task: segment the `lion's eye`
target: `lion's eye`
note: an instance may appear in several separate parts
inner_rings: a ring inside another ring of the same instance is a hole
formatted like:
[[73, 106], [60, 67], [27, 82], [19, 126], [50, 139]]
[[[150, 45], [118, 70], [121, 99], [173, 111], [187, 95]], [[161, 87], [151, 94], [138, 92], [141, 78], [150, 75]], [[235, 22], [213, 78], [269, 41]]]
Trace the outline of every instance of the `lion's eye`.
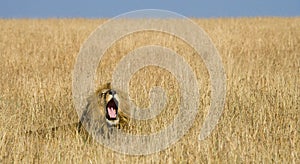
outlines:
[[106, 93], [102, 93], [98, 96], [101, 98], [104, 97]]

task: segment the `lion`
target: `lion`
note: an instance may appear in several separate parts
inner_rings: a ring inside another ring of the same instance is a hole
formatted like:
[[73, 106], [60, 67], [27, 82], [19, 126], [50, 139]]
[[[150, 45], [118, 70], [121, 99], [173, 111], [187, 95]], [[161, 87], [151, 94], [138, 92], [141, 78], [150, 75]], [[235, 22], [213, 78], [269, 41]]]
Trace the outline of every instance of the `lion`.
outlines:
[[118, 94], [116, 90], [112, 89], [109, 82], [105, 87], [101, 87], [93, 94], [87, 98], [87, 104], [84, 109], [80, 118], [77, 131], [80, 132], [83, 124], [87, 131], [93, 132], [97, 135], [101, 135], [103, 136], [107, 135], [109, 137], [113, 129], [120, 128], [120, 123], [125, 124], [128, 122], [128, 118], [124, 114], [120, 108], [120, 99]]
[[83, 129], [82, 126], [87, 130], [84, 132], [84, 135], [86, 131], [93, 132], [95, 136], [96, 135], [104, 137], [104, 138], [109, 137], [114, 129], [119, 129], [122, 125], [123, 129], [128, 123], [128, 118], [126, 114], [124, 114], [120, 108], [120, 99], [118, 93], [113, 89], [111, 87], [110, 83], [108, 83], [104, 86], [99, 88], [91, 95], [86, 99], [87, 104], [83, 110], [78, 122], [58, 126], [34, 130], [29, 130], [25, 131], [25, 134], [45, 134], [48, 132], [54, 132], [61, 128], [71, 128], [76, 127], [78, 134]]

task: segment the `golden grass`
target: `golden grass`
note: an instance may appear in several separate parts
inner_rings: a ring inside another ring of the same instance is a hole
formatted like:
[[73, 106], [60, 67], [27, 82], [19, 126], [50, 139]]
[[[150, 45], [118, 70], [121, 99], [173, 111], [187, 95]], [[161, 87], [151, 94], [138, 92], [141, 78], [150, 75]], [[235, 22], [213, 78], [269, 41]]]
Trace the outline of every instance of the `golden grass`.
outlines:
[[[103, 20], [72, 19], [22, 20], [0, 20], [0, 76], [1, 80], [0, 91], [0, 163], [15, 162], [26, 163], [30, 162], [49, 163], [81, 163], [120, 162], [131, 163], [170, 162], [217, 163], [221, 162], [228, 163], [238, 162], [299, 163], [300, 155], [300, 124], [299, 120], [300, 92], [300, 18], [240, 18], [238, 19], [194, 19], [208, 34], [212, 39], [221, 55], [227, 77], [227, 87], [225, 108], [217, 127], [205, 141], [198, 141], [198, 137], [210, 98], [208, 74], [199, 58], [193, 55], [193, 50], [183, 42], [171, 36], [146, 32], [131, 35], [116, 42], [106, 53], [98, 69], [99, 76], [96, 83], [103, 83], [111, 80], [112, 69], [117, 60], [128, 52], [140, 46], [152, 43], [169, 47], [186, 58], [196, 73], [197, 79], [201, 80], [201, 96], [199, 114], [195, 123], [186, 135], [176, 143], [167, 149], [157, 153], [143, 156], [132, 156], [118, 153], [104, 147], [76, 132], [75, 127], [62, 127], [53, 132], [48, 130], [39, 133], [25, 134], [24, 131], [42, 129], [76, 122], [78, 117], [73, 105], [71, 89], [72, 85], [72, 72], [80, 47], [90, 34]], [[146, 108], [149, 102], [147, 93], [151, 86], [160, 85], [165, 88], [169, 94], [176, 95], [168, 97], [168, 108], [162, 112], [161, 116], [147, 122], [131, 122], [135, 125], [134, 133], [147, 133], [156, 131], [172, 121], [177, 109], [178, 99], [178, 85], [172, 76], [167, 72], [154, 67], [149, 67], [138, 72], [133, 78], [130, 84], [132, 96], [136, 104]], [[149, 74], [154, 75], [145, 78]]]

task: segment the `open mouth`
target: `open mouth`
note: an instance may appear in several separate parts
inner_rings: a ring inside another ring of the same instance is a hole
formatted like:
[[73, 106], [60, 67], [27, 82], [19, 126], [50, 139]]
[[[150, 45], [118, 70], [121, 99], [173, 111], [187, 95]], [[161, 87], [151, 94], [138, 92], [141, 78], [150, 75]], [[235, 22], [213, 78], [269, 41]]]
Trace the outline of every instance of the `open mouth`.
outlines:
[[108, 118], [106, 119], [113, 120], [117, 119], [118, 109], [118, 103], [116, 99], [114, 98], [112, 98], [107, 104], [106, 108], [107, 112], [106, 117]]

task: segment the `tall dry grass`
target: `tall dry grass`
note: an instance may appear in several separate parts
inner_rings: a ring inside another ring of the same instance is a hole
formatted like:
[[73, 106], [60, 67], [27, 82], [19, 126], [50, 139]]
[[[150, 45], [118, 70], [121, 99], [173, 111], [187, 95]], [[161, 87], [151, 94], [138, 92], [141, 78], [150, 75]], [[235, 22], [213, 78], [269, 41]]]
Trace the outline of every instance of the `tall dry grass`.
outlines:
[[[300, 95], [299, 87], [300, 63], [300, 18], [240, 18], [238, 19], [194, 19], [211, 37], [221, 55], [227, 75], [227, 83], [226, 102], [223, 114], [216, 128], [205, 141], [198, 141], [198, 137], [209, 102], [210, 94], [208, 74], [200, 59], [196, 57], [192, 49], [180, 40], [169, 35], [147, 32], [134, 34], [118, 41], [108, 50], [99, 66], [96, 83], [102, 83], [110, 81], [114, 64], [128, 52], [140, 46], [152, 43], [170, 47], [179, 54], [185, 56], [201, 82], [201, 96], [199, 113], [194, 125], [184, 137], [167, 149], [160, 152], [144, 156], [132, 156], [118, 153], [104, 147], [76, 132], [75, 127], [69, 126], [60, 128], [55, 131], [45, 130], [27, 135], [24, 131], [44, 129], [76, 122], [78, 118], [72, 102], [72, 72], [80, 47], [90, 34], [103, 20], [71, 19], [54, 19], [40, 20], [22, 19], [0, 20], [0, 76], [1, 80], [0, 91], [0, 163], [15, 162], [25, 163], [32, 162], [49, 162], [65, 163], [82, 162], [86, 163], [119, 162], [131, 163], [170, 162], [193, 162], [197, 163], [218, 162], [231, 163], [236, 162], [299, 163], [300, 141], [299, 137], [300, 127], [299, 117]], [[171, 94], [176, 96], [170, 97], [168, 107], [158, 118], [145, 122], [132, 122], [135, 126], [134, 133], [147, 133], [156, 131], [170, 123], [176, 112], [176, 105], [178, 101], [178, 85], [172, 76], [167, 72], [154, 67], [148, 67], [138, 72], [134, 75], [130, 84], [131, 94], [134, 99], [135, 103], [143, 107], [148, 105], [147, 93], [152, 85], [161, 85]]]

